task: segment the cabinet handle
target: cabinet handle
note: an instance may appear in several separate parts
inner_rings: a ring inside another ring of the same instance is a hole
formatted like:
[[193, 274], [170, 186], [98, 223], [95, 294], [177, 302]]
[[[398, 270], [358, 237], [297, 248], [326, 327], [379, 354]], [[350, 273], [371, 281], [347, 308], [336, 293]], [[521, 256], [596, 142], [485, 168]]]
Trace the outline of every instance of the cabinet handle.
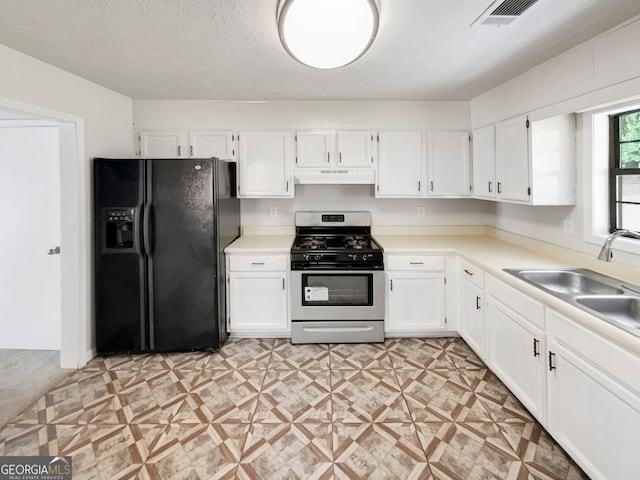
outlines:
[[339, 163], [342, 163], [342, 156], [340, 151], [339, 154]]
[[472, 276], [475, 274], [467, 269], [464, 269], [463, 271], [470, 276]]
[[251, 265], [254, 266], [264, 266], [265, 264], [265, 262], [251, 262]]
[[421, 190], [421, 181], [418, 181], [418, 192], [422, 191]]
[[479, 303], [481, 299], [480, 298], [479, 296], [476, 296], [476, 308], [478, 311], [481, 307]]
[[434, 186], [433, 181], [430, 181], [430, 189], [433, 193], [434, 189]]
[[327, 152], [327, 162], [330, 163], [330, 152]]
[[289, 181], [286, 181], [286, 192], [290, 191], [289, 190]]
[[194, 155], [194, 148], [191, 144], [190, 149], [190, 156], [193, 157]]
[[391, 278], [390, 283], [390, 291], [393, 291], [393, 281]]
[[492, 181], [488, 181], [488, 193], [492, 193], [493, 189], [492, 191], [492, 186], [493, 182]]
[[284, 292], [285, 289], [285, 280], [283, 277], [282, 282], [282, 286]]
[[536, 357], [540, 355], [539, 348], [538, 350], [539, 340], [535, 338], [533, 340], [533, 353], [534, 357]]
[[181, 147], [179, 144], [178, 149], [178, 157], [182, 156], [181, 155]]
[[424, 265], [424, 262], [410, 262], [410, 265]]
[[550, 351], [549, 350], [548, 357], [549, 370], [552, 371], [556, 369], [555, 360], [555, 356], [556, 354]]
[[501, 187], [502, 183], [501, 182], [497, 182], [497, 193], [500, 194], [502, 193]]

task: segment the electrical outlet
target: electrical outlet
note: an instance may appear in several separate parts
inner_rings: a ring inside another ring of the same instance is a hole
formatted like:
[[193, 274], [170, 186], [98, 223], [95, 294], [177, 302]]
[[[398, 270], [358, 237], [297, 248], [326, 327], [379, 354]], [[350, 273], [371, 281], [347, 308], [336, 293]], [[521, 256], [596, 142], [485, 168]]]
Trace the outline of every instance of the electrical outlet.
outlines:
[[571, 220], [567, 219], [563, 221], [563, 232], [568, 235], [572, 235], [574, 232], [574, 222]]
[[271, 217], [275, 217], [278, 216], [278, 208], [276, 207], [270, 207], [269, 210], [269, 214]]
[[423, 206], [418, 206], [417, 209], [417, 215], [423, 217], [421, 216], [425, 216], [425, 207]]

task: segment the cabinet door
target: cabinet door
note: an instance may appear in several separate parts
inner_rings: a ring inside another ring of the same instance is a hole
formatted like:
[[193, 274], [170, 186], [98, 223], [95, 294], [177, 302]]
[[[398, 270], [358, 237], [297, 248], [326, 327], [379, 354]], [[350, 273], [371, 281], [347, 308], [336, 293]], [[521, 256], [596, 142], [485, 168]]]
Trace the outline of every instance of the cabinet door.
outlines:
[[235, 148], [234, 143], [235, 137], [231, 131], [193, 131], [189, 133], [190, 153], [191, 157], [202, 158], [216, 157], [220, 159], [229, 160], [235, 160]]
[[291, 163], [292, 159], [292, 136], [290, 132], [275, 131], [275, 132], [245, 131], [239, 133], [239, 172], [238, 183], [239, 197], [292, 197], [294, 192]]
[[339, 131], [337, 134], [338, 158], [337, 166], [342, 167], [366, 167], [373, 168], [372, 145], [373, 135], [371, 131]]
[[385, 331], [389, 333], [414, 334], [445, 329], [444, 286], [444, 273], [438, 272], [427, 272], [423, 273], [390, 273], [387, 277], [387, 316], [385, 320]]
[[181, 131], [142, 131], [140, 134], [140, 153], [142, 157], [149, 158], [188, 158], [189, 154], [188, 143], [185, 132]]
[[380, 132], [378, 136], [378, 159], [376, 179], [376, 196], [383, 197], [415, 197], [420, 196], [423, 189], [423, 168], [425, 156], [424, 135], [420, 132]]
[[495, 125], [496, 171], [496, 183], [497, 195], [499, 199], [517, 202], [529, 202], [529, 177], [528, 132], [526, 116], [519, 116], [514, 118], [500, 122]]
[[638, 449], [640, 438], [640, 357], [614, 344], [552, 310], [550, 314], [547, 361], [548, 397], [548, 428], [554, 437], [592, 479], [603, 479], [629, 480], [638, 478]]
[[289, 331], [286, 285], [286, 272], [230, 272], [230, 291], [229, 320], [231, 333], [250, 333], [259, 334], [272, 332], [281, 334]]
[[476, 353], [481, 359], [485, 359], [485, 329], [484, 306], [484, 294], [479, 288], [467, 281], [463, 280], [460, 283], [460, 293], [461, 335], [466, 342]]
[[543, 356], [545, 346], [542, 332], [533, 326], [524, 318], [497, 300], [493, 297], [489, 297], [487, 301], [487, 362], [492, 370], [518, 398], [522, 403], [539, 421], [544, 422], [544, 379], [545, 367]]
[[472, 135], [473, 153], [472, 167], [473, 173], [473, 196], [479, 198], [495, 199], [496, 195], [496, 187], [495, 178], [496, 174], [495, 167], [496, 158], [495, 147], [495, 130], [494, 125], [490, 125], [474, 130]]
[[329, 167], [334, 160], [334, 132], [327, 130], [318, 130], [316, 131], [298, 131], [296, 135], [296, 166], [300, 168], [305, 167]]
[[429, 191], [429, 195], [467, 196], [471, 194], [469, 146], [469, 132], [428, 132], [427, 137], [427, 151]]

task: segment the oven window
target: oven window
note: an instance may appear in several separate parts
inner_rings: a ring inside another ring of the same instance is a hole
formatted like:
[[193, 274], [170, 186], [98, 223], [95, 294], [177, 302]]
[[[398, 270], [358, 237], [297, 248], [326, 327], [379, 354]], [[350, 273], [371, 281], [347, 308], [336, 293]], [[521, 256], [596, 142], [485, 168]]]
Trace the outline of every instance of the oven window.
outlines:
[[302, 305], [311, 306], [373, 306], [373, 273], [359, 274], [348, 274], [344, 273], [336, 274], [324, 274], [302, 273]]

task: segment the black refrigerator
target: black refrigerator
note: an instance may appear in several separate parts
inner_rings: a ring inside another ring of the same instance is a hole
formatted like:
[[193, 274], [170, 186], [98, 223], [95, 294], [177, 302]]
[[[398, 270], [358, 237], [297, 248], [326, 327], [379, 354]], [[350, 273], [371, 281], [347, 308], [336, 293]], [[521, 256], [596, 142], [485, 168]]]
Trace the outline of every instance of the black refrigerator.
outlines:
[[226, 338], [226, 282], [224, 248], [240, 235], [240, 204], [236, 194], [235, 163], [215, 159], [118, 159], [96, 158], [94, 164], [94, 245], [95, 340], [97, 353], [103, 355], [121, 353], [218, 350]]

